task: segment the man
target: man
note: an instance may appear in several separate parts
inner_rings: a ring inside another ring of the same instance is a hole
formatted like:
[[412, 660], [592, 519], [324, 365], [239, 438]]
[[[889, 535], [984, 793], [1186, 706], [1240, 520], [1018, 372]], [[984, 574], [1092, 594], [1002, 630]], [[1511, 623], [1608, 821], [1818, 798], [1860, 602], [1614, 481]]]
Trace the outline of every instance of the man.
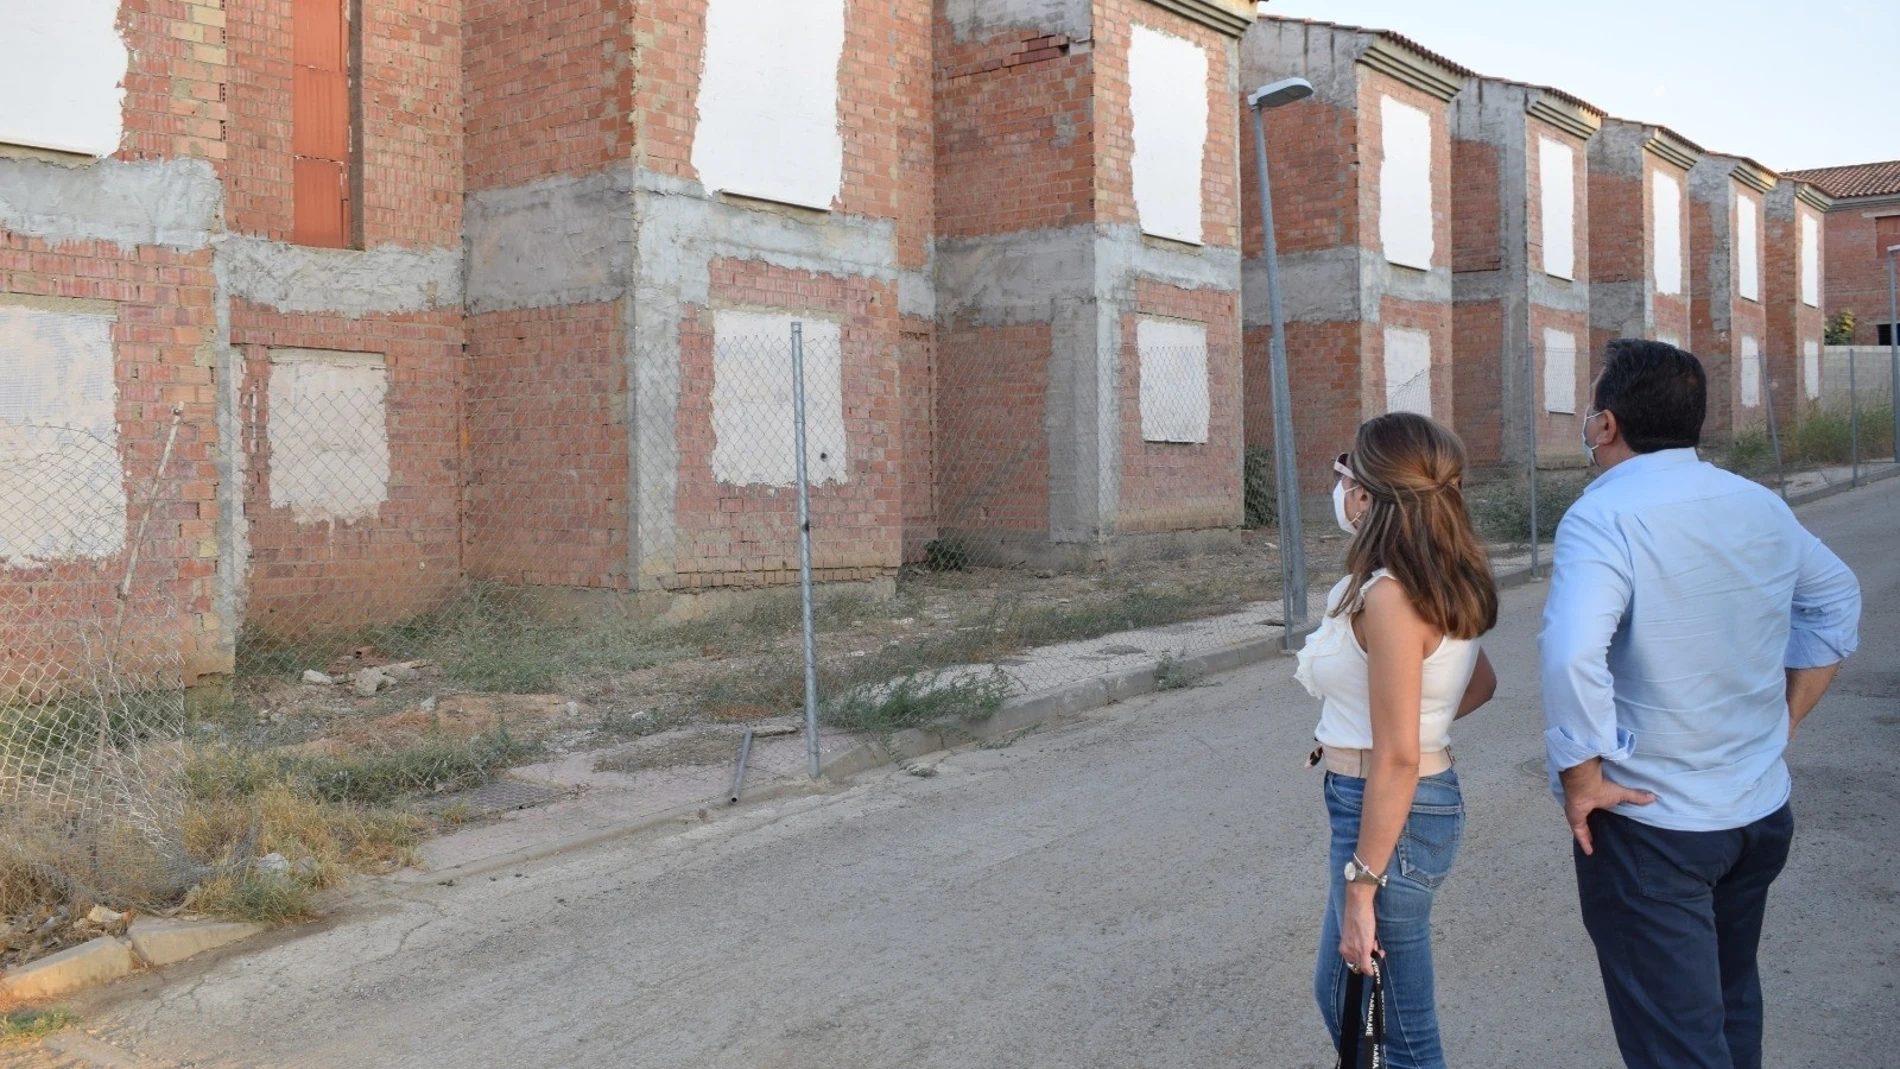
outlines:
[[1760, 1069], [1762, 1008], [1756, 956], [1768, 889], [1787, 859], [1793, 828], [1785, 746], [1858, 642], [1859, 590], [1854, 576], [1769, 490], [1697, 459], [1708, 384], [1695, 356], [1662, 343], [1623, 339], [1610, 342], [1583, 426], [1584, 447], [1603, 471], [1559, 525], [1540, 649], [1548, 763], [1571, 826], [1582, 915], [1595, 945], [1619, 1048], [1630, 1069]]

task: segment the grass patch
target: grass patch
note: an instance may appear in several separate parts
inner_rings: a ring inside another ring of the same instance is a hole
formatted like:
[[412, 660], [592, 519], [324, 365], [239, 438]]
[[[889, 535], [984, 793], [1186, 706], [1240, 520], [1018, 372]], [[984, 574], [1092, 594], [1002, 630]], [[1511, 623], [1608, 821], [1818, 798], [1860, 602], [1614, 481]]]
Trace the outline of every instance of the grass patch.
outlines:
[[[1481, 536], [1493, 542], [1528, 543], [1531, 535], [1530, 496], [1525, 482], [1509, 479], [1471, 486], [1467, 493], [1467, 504], [1475, 526]], [[1539, 471], [1537, 481], [1537, 535], [1541, 542], [1553, 538], [1561, 518], [1582, 493], [1590, 479], [1589, 473], [1572, 471]]]
[[1186, 659], [1171, 652], [1164, 652], [1155, 668], [1155, 687], [1160, 691], [1190, 688], [1201, 684], [1205, 674], [1204, 670]]
[[76, 1023], [78, 1019], [74, 1014], [62, 1009], [26, 1009], [0, 1015], [0, 1044], [26, 1044], [46, 1038]]
[[821, 708], [821, 717], [828, 723], [851, 731], [887, 736], [902, 730], [948, 721], [969, 721], [993, 714], [1013, 690], [1013, 683], [999, 671], [945, 678], [941, 675], [910, 675], [888, 684], [851, 689], [828, 702]]
[[287, 876], [273, 876], [251, 871], [222, 875], [203, 883], [189, 902], [193, 908], [223, 919], [264, 924], [275, 924], [307, 919], [316, 916], [314, 889], [304, 882]]

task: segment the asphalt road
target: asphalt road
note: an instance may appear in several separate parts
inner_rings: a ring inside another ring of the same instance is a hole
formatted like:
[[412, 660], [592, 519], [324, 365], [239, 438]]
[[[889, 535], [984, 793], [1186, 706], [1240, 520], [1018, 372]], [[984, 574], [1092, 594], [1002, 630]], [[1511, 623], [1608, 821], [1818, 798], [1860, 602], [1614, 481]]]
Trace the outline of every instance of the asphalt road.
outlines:
[[[690, 829], [637, 837], [492, 878], [395, 890], [318, 932], [283, 936], [256, 950], [111, 990], [83, 1008], [86, 1030], [131, 1065], [372, 1067], [1039, 1067], [1318, 1067], [1332, 1064], [1308, 989], [1325, 877], [1319, 775], [1301, 768], [1316, 709], [1280, 660], [1045, 729], [1009, 747], [957, 752], [930, 778], [881, 773], [845, 790], [742, 810]], [[1803, 518], [1857, 569], [1866, 597], [1862, 648], [1792, 751], [1799, 830], [1793, 859], [1773, 895], [1764, 942], [1770, 1067], [1887, 1064], [1900, 984], [1900, 662], [1900, 479], [1812, 505]], [[1452, 1066], [1575, 1069], [1618, 1064], [1589, 945], [1577, 918], [1566, 834], [1543, 780], [1533, 652], [1542, 587], [1509, 591], [1500, 627], [1486, 642], [1502, 678], [1498, 700], [1461, 725], [1456, 740], [1471, 815], [1463, 853], [1438, 905], [1439, 1002]]]

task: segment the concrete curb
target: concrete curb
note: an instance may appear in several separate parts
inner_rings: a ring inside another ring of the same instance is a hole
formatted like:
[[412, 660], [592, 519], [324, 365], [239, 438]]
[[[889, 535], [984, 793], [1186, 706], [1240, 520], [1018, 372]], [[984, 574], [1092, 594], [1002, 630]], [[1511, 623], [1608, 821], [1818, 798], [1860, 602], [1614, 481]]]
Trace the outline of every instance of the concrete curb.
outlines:
[[1839, 483], [1792, 495], [1786, 500], [1790, 507], [1796, 507], [1827, 498], [1894, 477], [1900, 476], [1900, 464], [1889, 464], [1884, 467], [1861, 475], [1858, 488], [1853, 482]]
[[215, 921], [182, 921], [143, 917], [133, 922], [125, 937], [102, 936], [0, 974], [0, 993], [15, 998], [30, 1000], [52, 998], [114, 981], [142, 969], [163, 967], [264, 932], [263, 925]]

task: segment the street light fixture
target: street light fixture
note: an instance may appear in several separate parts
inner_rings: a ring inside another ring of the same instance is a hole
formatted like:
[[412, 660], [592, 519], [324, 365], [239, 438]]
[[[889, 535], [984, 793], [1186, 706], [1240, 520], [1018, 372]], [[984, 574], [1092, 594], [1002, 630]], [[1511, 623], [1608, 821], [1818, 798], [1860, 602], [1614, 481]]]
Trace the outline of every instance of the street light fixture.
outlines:
[[1313, 85], [1303, 78], [1287, 78], [1261, 87], [1249, 97], [1256, 153], [1270, 312], [1271, 332], [1269, 350], [1277, 492], [1281, 548], [1283, 649], [1294, 650], [1303, 642], [1307, 608], [1307, 591], [1299, 487], [1284, 336], [1284, 321], [1278, 276], [1277, 245], [1272, 209], [1262, 110], [1303, 100], [1314, 93]]

